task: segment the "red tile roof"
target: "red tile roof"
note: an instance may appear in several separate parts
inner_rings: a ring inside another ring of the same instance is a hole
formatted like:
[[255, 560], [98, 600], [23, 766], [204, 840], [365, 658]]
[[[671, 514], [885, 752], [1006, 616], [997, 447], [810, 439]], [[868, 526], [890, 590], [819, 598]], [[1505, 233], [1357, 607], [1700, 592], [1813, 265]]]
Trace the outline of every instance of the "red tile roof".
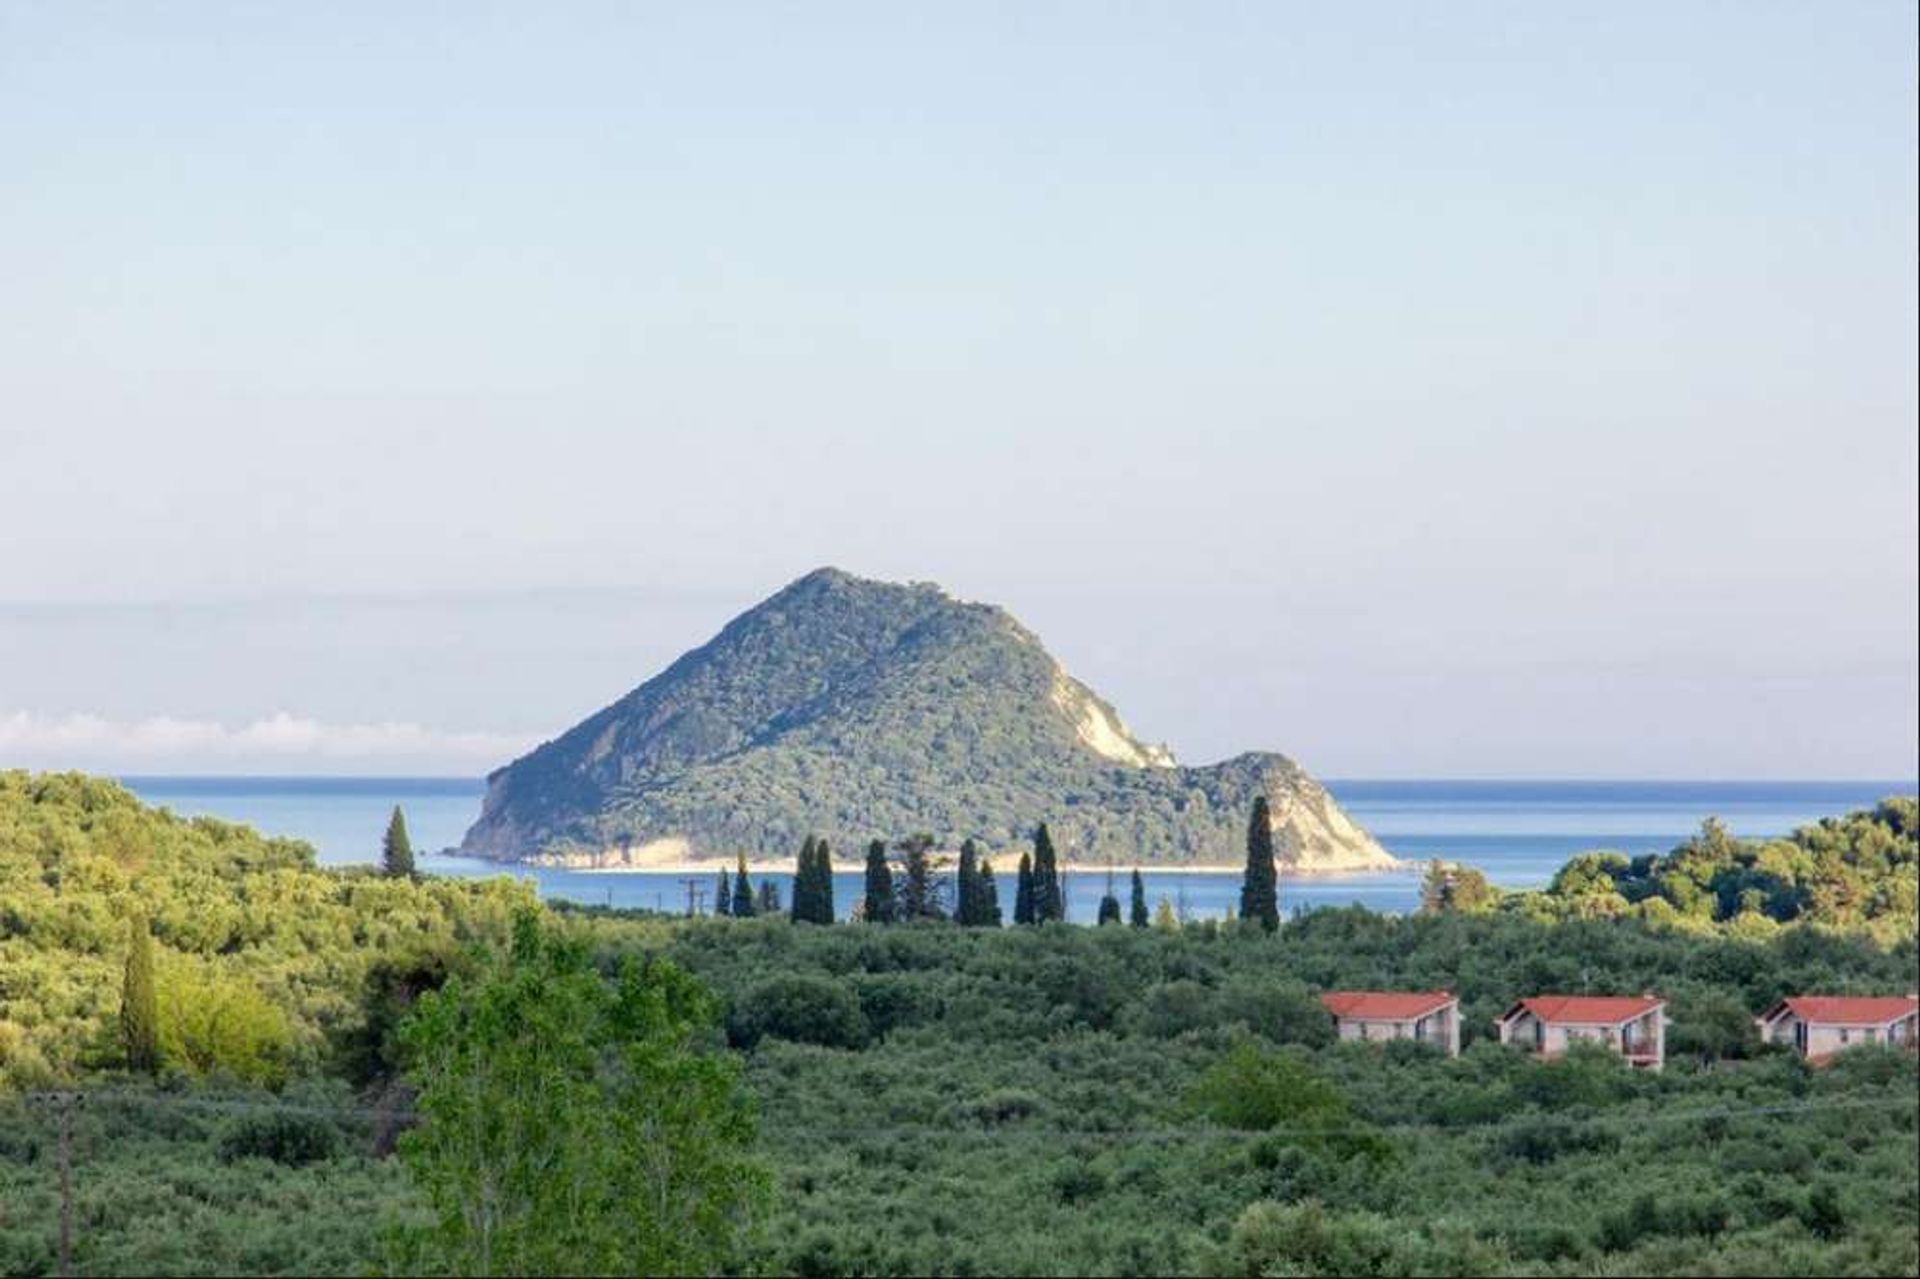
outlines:
[[1323, 994], [1320, 1001], [1338, 1018], [1355, 1018], [1365, 1020], [1411, 1020], [1430, 1014], [1454, 1002], [1455, 997], [1447, 991], [1418, 992], [1337, 991]]
[[1635, 997], [1547, 995], [1521, 999], [1498, 1020], [1509, 1021], [1522, 1010], [1532, 1013], [1540, 1022], [1552, 1024], [1614, 1025], [1638, 1018], [1663, 1006], [1666, 1001], [1651, 995]]
[[1764, 1014], [1762, 1020], [1773, 1021], [1783, 1010], [1808, 1023], [1847, 1025], [1881, 1025], [1915, 1013], [1920, 1007], [1920, 997], [1910, 995], [1895, 997], [1794, 996], [1782, 1000]]

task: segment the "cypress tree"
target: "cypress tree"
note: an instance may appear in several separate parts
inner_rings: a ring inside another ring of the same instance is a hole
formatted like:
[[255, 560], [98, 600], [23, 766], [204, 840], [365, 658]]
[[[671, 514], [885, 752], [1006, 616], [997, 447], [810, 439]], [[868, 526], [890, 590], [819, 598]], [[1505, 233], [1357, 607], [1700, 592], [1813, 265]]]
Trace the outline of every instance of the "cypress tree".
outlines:
[[160, 1065], [159, 1029], [153, 946], [146, 915], [136, 911], [129, 919], [129, 944], [124, 973], [121, 1027], [128, 1069], [149, 1074], [157, 1073]]
[[1017, 925], [1029, 925], [1035, 923], [1034, 904], [1034, 880], [1030, 854], [1022, 852], [1018, 866], [1016, 897], [1013, 922]]
[[814, 836], [808, 835], [804, 840], [797, 857], [793, 881], [791, 904], [791, 916], [794, 921], [810, 921], [812, 917], [811, 897], [814, 877], [813, 865], [815, 845]]
[[1003, 917], [997, 894], [997, 885], [991, 863], [983, 857], [980, 862], [976, 879], [981, 926], [990, 927], [997, 929], [1003, 926]]
[[1136, 867], [1131, 871], [1130, 900], [1130, 925], [1136, 928], [1147, 928], [1150, 922], [1143, 879], [1140, 870]]
[[415, 872], [414, 858], [403, 812], [400, 806], [395, 805], [382, 843], [382, 865], [384, 874], [391, 877], [412, 877]]
[[752, 918], [758, 913], [752, 887], [748, 877], [744, 854], [739, 854], [736, 875], [732, 892], [731, 914], [738, 918]]
[[718, 917], [723, 917], [731, 915], [731, 879], [727, 871], [723, 868], [719, 871], [715, 891], [714, 915]]
[[886, 842], [875, 840], [868, 845], [865, 868], [864, 919], [871, 923], [892, 923], [895, 917], [895, 903], [891, 870], [888, 863]]
[[971, 838], [962, 843], [957, 868], [957, 898], [954, 919], [957, 924], [967, 927], [977, 927], [983, 923], [978, 877], [978, 855], [976, 845]]
[[830, 848], [826, 839], [822, 838], [816, 841], [813, 868], [813, 885], [810, 895], [813, 922], [830, 925], [836, 921]]
[[1064, 920], [1064, 909], [1056, 855], [1046, 823], [1041, 823], [1036, 832], [1032, 866], [1033, 886], [1033, 923]]
[[771, 878], [766, 878], [761, 881], [756, 893], [756, 908], [760, 915], [777, 915], [781, 909], [780, 892], [777, 882]]
[[1100, 898], [1097, 923], [1101, 926], [1121, 924], [1121, 908], [1118, 898], [1110, 892]]
[[1257, 920], [1269, 933], [1278, 928], [1277, 870], [1275, 863], [1269, 807], [1265, 795], [1255, 799], [1247, 836], [1247, 862], [1240, 902], [1239, 916], [1246, 920]]

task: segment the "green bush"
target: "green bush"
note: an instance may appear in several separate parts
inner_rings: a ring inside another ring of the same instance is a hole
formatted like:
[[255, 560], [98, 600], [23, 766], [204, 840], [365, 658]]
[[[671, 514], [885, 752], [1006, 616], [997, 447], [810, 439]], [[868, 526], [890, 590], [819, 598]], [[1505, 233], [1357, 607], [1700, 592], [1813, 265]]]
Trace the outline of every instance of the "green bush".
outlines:
[[343, 1144], [339, 1130], [332, 1122], [320, 1117], [288, 1111], [249, 1114], [234, 1120], [219, 1137], [218, 1155], [225, 1163], [247, 1158], [266, 1159], [292, 1168], [334, 1158], [341, 1152]]
[[841, 983], [828, 978], [804, 975], [782, 975], [763, 981], [748, 990], [730, 1012], [727, 1023], [728, 1038], [735, 1046], [751, 1048], [765, 1036], [833, 1048], [856, 1049], [866, 1044], [870, 1030], [858, 998]]

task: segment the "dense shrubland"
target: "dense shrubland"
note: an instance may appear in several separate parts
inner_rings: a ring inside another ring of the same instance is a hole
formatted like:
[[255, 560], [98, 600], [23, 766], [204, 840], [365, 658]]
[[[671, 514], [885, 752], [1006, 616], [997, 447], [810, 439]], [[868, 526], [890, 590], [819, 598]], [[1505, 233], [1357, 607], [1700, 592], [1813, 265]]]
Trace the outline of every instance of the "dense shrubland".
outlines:
[[[1911, 802], [1825, 824], [1763, 859], [1703, 839], [1620, 875], [1576, 863], [1549, 894], [1455, 900], [1406, 919], [1337, 909], [1261, 926], [963, 928], [942, 922], [816, 926], [775, 917], [697, 922], [579, 908], [531, 911], [522, 889], [315, 870], [303, 846], [146, 811], [110, 783], [0, 775], [0, 1273], [51, 1273], [57, 1217], [54, 1114], [26, 1090], [63, 1082], [89, 1095], [75, 1118], [76, 1260], [81, 1273], [474, 1272], [483, 1268], [463, 1211], [475, 1178], [521, 1190], [493, 1268], [723, 1270], [802, 1274], [1017, 1273], [1409, 1274], [1906, 1273], [1920, 1271], [1915, 1057], [1866, 1048], [1819, 1072], [1755, 1041], [1751, 1015], [1790, 991], [1899, 992], [1916, 985], [1915, 939], [1890, 927], [1913, 867]], [[1664, 992], [1672, 1001], [1669, 1070], [1636, 1075], [1602, 1054], [1540, 1066], [1494, 1043], [1490, 1019], [1520, 993], [1585, 990]], [[1465, 1054], [1451, 1061], [1415, 1044], [1336, 1045], [1316, 992], [1344, 986], [1451, 987], [1463, 997]], [[157, 1080], [126, 1073], [118, 1012], [130, 914], [152, 916], [162, 1068]], [[680, 1184], [667, 1232], [623, 1212], [638, 1185]], [[443, 1123], [398, 1136], [421, 1113]]]
[[1709, 819], [1698, 834], [1669, 853], [1629, 858], [1617, 852], [1598, 851], [1578, 856], [1564, 866], [1545, 893], [1516, 895], [1514, 904], [1540, 916], [1616, 917], [1630, 914], [1654, 922], [1693, 926], [1719, 923], [1737, 935], [1758, 938], [1773, 934], [1781, 924], [1797, 921], [1866, 928], [1889, 940], [1912, 936], [1920, 913], [1920, 856], [1915, 852], [1920, 817], [1914, 797], [1883, 800], [1875, 809], [1822, 820], [1776, 840], [1735, 839], [1719, 822]]

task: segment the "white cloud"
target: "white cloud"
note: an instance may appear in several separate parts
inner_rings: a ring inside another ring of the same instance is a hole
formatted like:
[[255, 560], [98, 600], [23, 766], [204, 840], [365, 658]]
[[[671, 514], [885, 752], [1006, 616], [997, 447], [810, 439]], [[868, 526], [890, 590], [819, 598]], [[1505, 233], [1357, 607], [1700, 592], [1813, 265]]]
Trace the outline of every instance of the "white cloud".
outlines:
[[535, 734], [441, 729], [407, 721], [331, 723], [282, 711], [241, 725], [169, 716], [117, 720], [90, 713], [47, 715], [21, 710], [0, 713], [0, 766], [135, 771], [148, 768], [169, 771], [339, 772], [365, 768], [381, 771], [443, 771], [465, 773], [485, 771], [519, 756], [541, 740]]

